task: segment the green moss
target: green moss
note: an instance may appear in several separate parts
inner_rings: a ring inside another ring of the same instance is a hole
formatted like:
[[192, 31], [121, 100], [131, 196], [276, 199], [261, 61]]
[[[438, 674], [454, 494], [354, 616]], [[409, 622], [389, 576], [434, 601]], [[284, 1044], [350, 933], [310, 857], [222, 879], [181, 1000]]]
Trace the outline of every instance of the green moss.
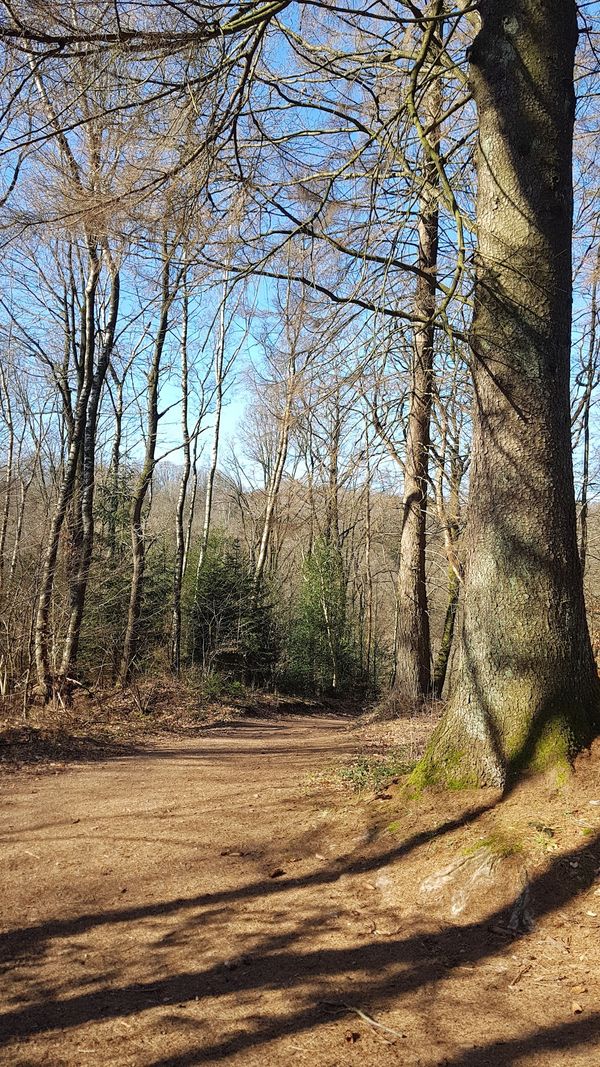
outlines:
[[511, 778], [525, 771], [541, 773], [553, 768], [557, 771], [557, 784], [564, 784], [571, 774], [571, 759], [575, 748], [571, 731], [565, 718], [559, 714], [548, 720], [537, 737], [531, 737], [532, 730], [525, 727], [513, 733], [509, 738], [506, 747], [507, 764]]
[[523, 852], [523, 844], [519, 839], [503, 830], [496, 830], [485, 837], [481, 838], [463, 850], [463, 855], [468, 856], [472, 855], [482, 849], [485, 849], [494, 855], [500, 858], [507, 858], [519, 854]]
[[453, 790], [459, 790], [476, 788], [479, 783], [476, 774], [467, 767], [464, 754], [460, 749], [448, 747], [441, 756], [434, 755], [436, 748], [433, 738], [429, 749], [416, 766], [409, 778], [409, 784], [420, 792], [429, 787], [438, 785]]

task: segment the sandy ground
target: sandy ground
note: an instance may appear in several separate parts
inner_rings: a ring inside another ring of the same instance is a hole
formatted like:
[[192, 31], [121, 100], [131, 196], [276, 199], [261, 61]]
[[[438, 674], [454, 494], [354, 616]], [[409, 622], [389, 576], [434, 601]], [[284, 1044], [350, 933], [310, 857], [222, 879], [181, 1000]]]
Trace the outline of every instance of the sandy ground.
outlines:
[[[468, 907], [458, 909], [450, 890], [456, 872], [442, 877], [439, 892], [423, 891], [422, 880], [460, 855], [468, 889], [476, 872], [468, 845], [499, 833], [493, 795], [450, 796], [411, 803], [393, 790], [366, 801], [343, 788], [326, 770], [332, 760], [348, 757], [357, 746], [346, 720], [318, 716], [241, 722], [190, 738], [153, 742], [137, 753], [35, 774], [23, 771], [0, 779], [2, 881], [0, 951], [0, 1062], [13, 1065], [129, 1065], [159, 1067], [225, 1063], [235, 1065], [452, 1065], [600, 1065], [600, 787], [595, 764], [577, 793], [548, 789], [546, 801], [554, 829], [535, 823], [534, 794], [514, 797], [502, 805], [502, 845], [529, 826], [527, 872], [519, 855], [496, 856]], [[536, 923], [510, 924], [524, 883]]]

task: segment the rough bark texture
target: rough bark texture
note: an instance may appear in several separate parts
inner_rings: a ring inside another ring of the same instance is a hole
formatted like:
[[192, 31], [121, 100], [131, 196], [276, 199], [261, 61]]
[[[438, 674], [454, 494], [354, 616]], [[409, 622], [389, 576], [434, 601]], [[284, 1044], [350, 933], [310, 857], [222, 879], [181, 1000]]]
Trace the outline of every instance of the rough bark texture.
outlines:
[[456, 617], [460, 593], [460, 581], [454, 569], [450, 567], [448, 573], [448, 600], [442, 637], [435, 661], [433, 676], [433, 695], [437, 700], [442, 698], [453, 641]]
[[573, 67], [577, 36], [576, 5], [570, 0], [482, 0], [482, 27], [470, 51], [472, 85], [480, 118], [477, 211], [479, 234], [476, 304], [472, 338], [475, 397], [472, 468], [466, 542], [466, 572], [459, 666], [446, 714], [416, 775], [423, 780], [504, 785], [524, 767], [538, 768], [562, 760], [587, 743], [598, 727], [598, 683], [587, 627], [577, 546], [569, 412], [569, 367], [571, 323], [572, 142], [574, 110]]

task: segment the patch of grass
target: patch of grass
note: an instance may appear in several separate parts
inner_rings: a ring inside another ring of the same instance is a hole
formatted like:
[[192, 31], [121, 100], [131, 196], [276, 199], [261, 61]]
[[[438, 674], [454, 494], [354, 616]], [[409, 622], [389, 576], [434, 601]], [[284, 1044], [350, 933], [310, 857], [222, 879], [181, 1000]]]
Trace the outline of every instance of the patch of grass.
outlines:
[[413, 764], [401, 749], [393, 749], [384, 756], [360, 756], [352, 763], [339, 771], [339, 777], [356, 792], [370, 791], [379, 792], [399, 776], [409, 773], [413, 769]]
[[394, 835], [400, 832], [402, 828], [402, 824], [400, 820], [393, 820], [386, 828], [386, 832], [390, 834]]
[[503, 830], [495, 830], [485, 837], [479, 839], [462, 851], [464, 855], [469, 856], [483, 849], [487, 850], [494, 855], [500, 858], [507, 858], [511, 856], [517, 855], [523, 852], [523, 844], [517, 837]]

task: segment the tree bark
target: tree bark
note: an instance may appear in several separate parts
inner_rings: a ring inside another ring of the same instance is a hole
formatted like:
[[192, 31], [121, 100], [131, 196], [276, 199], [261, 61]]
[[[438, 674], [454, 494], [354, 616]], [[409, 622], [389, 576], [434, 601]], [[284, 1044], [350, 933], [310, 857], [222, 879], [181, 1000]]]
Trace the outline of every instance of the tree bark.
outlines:
[[3, 367], [0, 366], [0, 410], [8, 431], [8, 446], [5, 467], [5, 493], [3, 510], [0, 525], [0, 590], [2, 587], [5, 559], [5, 551], [10, 513], [13, 476], [13, 464], [15, 439], [13, 415], [10, 395]]
[[275, 517], [275, 510], [288, 453], [292, 416], [292, 407], [296, 385], [295, 360], [292, 356], [288, 368], [284, 408], [280, 420], [274, 464], [269, 478], [262, 532], [255, 565], [254, 576], [254, 598], [255, 602], [261, 585], [267, 562], [269, 548]]
[[221, 304], [219, 312], [219, 332], [214, 361], [215, 405], [213, 435], [209, 468], [207, 474], [207, 478], [205, 494], [203, 526], [196, 572], [196, 585], [198, 585], [200, 575], [205, 559], [209, 541], [215, 478], [218, 464], [223, 397], [225, 352], [226, 338], [226, 310], [228, 293], [229, 273], [226, 269], [224, 277]]
[[593, 394], [596, 380], [598, 356], [597, 349], [598, 295], [598, 274], [600, 270], [600, 245], [597, 254], [596, 268], [593, 280], [590, 315], [590, 332], [586, 373], [586, 381], [583, 402], [582, 427], [583, 435], [583, 471], [581, 489], [579, 523], [579, 547], [582, 572], [585, 577], [588, 543], [589, 482], [591, 430], [590, 424]]
[[[104, 339], [93, 376], [88, 402], [87, 413], [81, 459], [81, 492], [75, 494], [74, 501], [77, 508], [76, 525], [78, 532], [78, 556], [74, 573], [70, 585], [70, 598], [71, 608], [61, 667], [61, 674], [67, 695], [69, 691], [69, 678], [75, 672], [89, 576], [94, 546], [95, 526], [94, 513], [97, 431], [101, 397], [114, 346], [119, 308], [120, 292], [119, 272], [108, 253], [111, 278], [111, 287], [109, 316]], [[91, 307], [92, 321], [89, 326], [90, 334], [95, 330], [95, 314]]]
[[[420, 271], [415, 294], [415, 314], [420, 323], [415, 332], [411, 369], [410, 400], [404, 469], [404, 492], [398, 580], [398, 621], [395, 660], [395, 689], [410, 704], [421, 704], [431, 693], [431, 649], [426, 574], [426, 529], [434, 341], [434, 319], [436, 304], [436, 278], [439, 220], [437, 193], [437, 169], [429, 158], [424, 163], [422, 176], [424, 185], [419, 204], [418, 246], [418, 264]], [[436, 149], [439, 144], [439, 126], [442, 104], [441, 80], [438, 76], [427, 91], [425, 103], [426, 125], [432, 129], [431, 139]]]
[[472, 469], [467, 521], [465, 582], [459, 665], [446, 713], [415, 776], [422, 781], [505, 786], [524, 768], [539, 769], [566, 760], [589, 741], [599, 726], [598, 682], [587, 629], [577, 537], [570, 431], [569, 379], [571, 330], [572, 142], [575, 98], [573, 72], [577, 32], [575, 0], [481, 0], [482, 25], [470, 53], [472, 87], [479, 114], [477, 221], [479, 240], [472, 346], [474, 393]]
[[188, 376], [188, 335], [189, 301], [187, 286], [187, 279], [184, 279], [184, 288], [182, 304], [181, 371], [181, 419], [183, 462], [175, 514], [175, 556], [171, 628], [171, 668], [175, 675], [179, 677], [181, 664], [181, 602], [185, 560], [185, 508], [191, 465], [191, 443], [188, 420], [189, 387]]
[[170, 265], [171, 255], [168, 250], [166, 234], [163, 241], [163, 260], [161, 276], [161, 303], [153, 352], [147, 378], [147, 411], [146, 442], [144, 461], [133, 492], [130, 514], [130, 528], [132, 551], [132, 572], [128, 610], [119, 675], [119, 683], [126, 686], [131, 674], [137, 649], [144, 586], [146, 555], [146, 542], [143, 519], [145, 502], [150, 489], [156, 461], [156, 448], [160, 415], [158, 407], [161, 363], [168, 329], [170, 309], [181, 279], [181, 272], [172, 287], [170, 281]]
[[79, 377], [78, 393], [68, 443], [68, 451], [58, 497], [49, 527], [42, 568], [35, 628], [35, 658], [38, 683], [37, 692], [47, 701], [52, 696], [54, 682], [50, 659], [50, 616], [55, 573], [58, 556], [62, 528], [75, 492], [84, 439], [88, 405], [93, 377], [93, 324], [94, 308], [100, 270], [100, 262], [93, 248], [90, 253], [89, 270], [85, 292], [85, 322], [82, 336], [81, 371]]

